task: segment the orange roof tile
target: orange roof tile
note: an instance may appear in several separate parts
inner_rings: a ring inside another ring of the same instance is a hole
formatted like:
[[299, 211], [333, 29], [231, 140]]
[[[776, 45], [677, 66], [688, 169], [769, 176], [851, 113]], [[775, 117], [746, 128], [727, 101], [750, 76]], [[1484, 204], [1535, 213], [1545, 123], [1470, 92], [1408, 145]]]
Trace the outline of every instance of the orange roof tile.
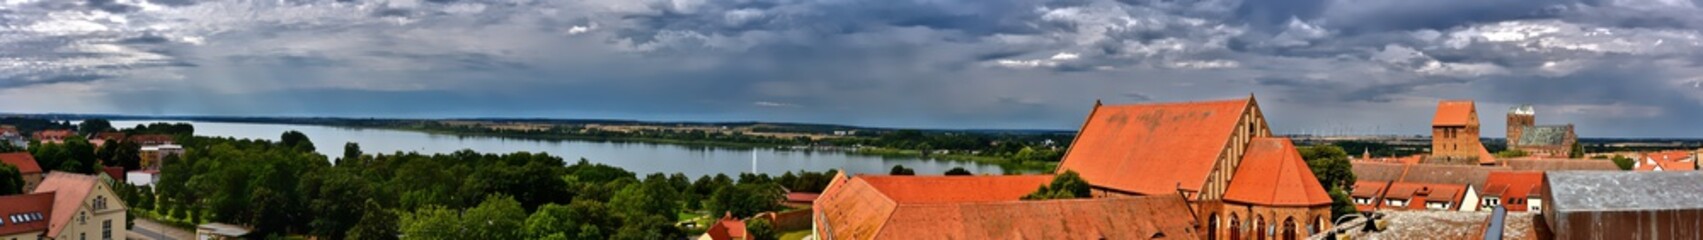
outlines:
[[1638, 161], [1639, 165], [1633, 170], [1640, 171], [1654, 171], [1659, 166], [1662, 171], [1692, 171], [1696, 170], [1696, 159], [1692, 159], [1694, 153], [1687, 151], [1665, 151], [1661, 152], [1646, 153]]
[[1035, 191], [1041, 186], [1049, 183], [1054, 176], [1048, 175], [1020, 175], [1016, 176], [979, 176], [975, 177], [953, 176], [857, 176], [893, 201], [900, 203], [979, 202], [1019, 200], [1023, 196]]
[[18, 168], [21, 174], [41, 173], [42, 171], [38, 164], [36, 159], [31, 154], [23, 152], [18, 152], [14, 153], [6, 153], [0, 154], [0, 162], [12, 165], [17, 168]]
[[1509, 211], [1517, 211], [1522, 212], [1527, 209], [1525, 201], [1515, 202], [1508, 201], [1509, 198], [1519, 198], [1523, 199], [1537, 197], [1543, 187], [1544, 177], [1544, 172], [1538, 171], [1497, 171], [1489, 173], [1485, 189], [1479, 194], [1485, 198], [1498, 197], [1502, 199], [1501, 204], [1507, 207]]
[[125, 170], [121, 167], [103, 167], [102, 172], [106, 174], [111, 178], [118, 181], [126, 181], [125, 174]]
[[1078, 172], [1084, 179], [1098, 187], [1144, 194], [1175, 194], [1178, 188], [1198, 192], [1204, 184], [1216, 161], [1226, 147], [1237, 123], [1245, 111], [1255, 104], [1252, 98], [1220, 101], [1098, 106], [1092, 112], [1063, 159], [1058, 171], [1072, 170]]
[[1497, 163], [1496, 157], [1488, 151], [1486, 147], [1479, 145], [1478, 147], [1478, 151], [1477, 155], [1481, 165], [1488, 165]]
[[73, 132], [69, 130], [44, 130], [34, 133], [35, 139], [40, 140], [62, 140], [69, 137], [69, 136], [73, 135]]
[[1459, 207], [1465, 195], [1465, 185], [1453, 184], [1423, 183], [1393, 182], [1384, 196], [1385, 199], [1396, 199], [1409, 201], [1405, 209], [1412, 210], [1423, 210], [1427, 209], [1426, 202], [1442, 202], [1446, 203], [1448, 208], [1452, 210]]
[[1355, 203], [1356, 209], [1363, 211], [1375, 211], [1377, 206], [1382, 200], [1386, 187], [1391, 183], [1388, 181], [1378, 181], [1360, 180], [1354, 184], [1351, 196], [1355, 198], [1365, 198], [1370, 200], [1371, 204], [1365, 204]]
[[1173, 194], [1128, 198], [1075, 199], [1068, 200], [991, 202], [956, 204], [917, 204], [905, 205], [893, 213], [889, 222], [876, 237], [882, 239], [1152, 239], [1162, 237], [1168, 239], [1198, 239], [1194, 226], [1195, 222], [1186, 202], [1181, 196]]
[[74, 214], [83, 201], [94, 188], [98, 178], [92, 175], [88, 175], [53, 172], [48, 174], [36, 189], [34, 193], [56, 193], [48, 231], [47, 236], [57, 236], [72, 219]]
[[1223, 198], [1228, 201], [1271, 206], [1313, 206], [1328, 205], [1333, 202], [1288, 138], [1254, 138], [1250, 142], [1245, 154]]
[[1439, 102], [1437, 111], [1433, 121], [1433, 126], [1466, 126], [1476, 117], [1472, 116], [1475, 112], [1474, 102], [1469, 100], [1445, 100]]
[[826, 239], [1028, 239], [1117, 239], [1150, 238], [1159, 233], [1171, 238], [1191, 239], [1198, 238], [1193, 231], [1194, 218], [1185, 201], [1176, 194], [1143, 197], [1033, 201], [1022, 201], [1017, 199], [1046, 183], [1052, 176], [985, 176], [963, 177], [897, 176], [862, 176], [848, 177], [838, 173], [814, 204], [813, 209], [816, 219], [815, 230]]
[[[53, 213], [53, 209], [55, 194], [51, 193], [36, 193], [34, 194], [20, 194], [4, 196], [0, 196], [0, 235], [6, 235], [47, 230], [49, 225], [46, 217]], [[39, 214], [44, 219], [19, 222], [14, 220], [14, 216], [34, 215]]]
[[727, 213], [723, 218], [717, 220], [715, 224], [710, 227], [705, 233], [710, 236], [710, 239], [719, 240], [746, 239], [747, 228], [744, 222], [731, 216], [731, 213]]

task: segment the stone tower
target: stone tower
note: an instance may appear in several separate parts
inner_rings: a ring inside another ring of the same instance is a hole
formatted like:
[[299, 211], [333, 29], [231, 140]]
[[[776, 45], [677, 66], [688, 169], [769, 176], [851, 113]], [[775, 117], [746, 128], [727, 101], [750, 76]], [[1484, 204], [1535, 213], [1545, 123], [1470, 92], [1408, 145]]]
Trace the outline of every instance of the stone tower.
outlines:
[[1510, 149], [1518, 143], [1519, 139], [1522, 135], [1525, 128], [1535, 126], [1535, 112], [1533, 106], [1529, 105], [1523, 105], [1509, 109], [1507, 116], [1507, 123], [1506, 136], [1507, 144]]

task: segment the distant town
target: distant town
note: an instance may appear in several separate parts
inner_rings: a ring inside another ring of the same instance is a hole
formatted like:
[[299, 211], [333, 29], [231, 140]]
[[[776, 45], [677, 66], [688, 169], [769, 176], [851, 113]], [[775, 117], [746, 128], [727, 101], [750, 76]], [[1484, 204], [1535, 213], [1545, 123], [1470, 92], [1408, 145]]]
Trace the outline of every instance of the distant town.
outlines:
[[[1258, 99], [1248, 98], [1131, 104], [1095, 104], [1078, 131], [1016, 130], [921, 130], [782, 123], [656, 123], [629, 121], [513, 119], [400, 120], [396, 119], [161, 117], [16, 113], [0, 119], [0, 213], [0, 239], [244, 239], [267, 238], [329, 239], [1481, 239], [1703, 239], [1703, 164], [1703, 139], [1596, 139], [1579, 137], [1573, 124], [1540, 121], [1542, 110], [1527, 105], [1485, 114], [1470, 100], [1439, 100], [1427, 136], [1346, 136], [1276, 135], [1266, 119]], [[857, 173], [835, 168], [773, 174], [737, 172], [693, 178], [677, 173], [647, 173], [538, 153], [480, 153], [467, 150], [446, 154], [363, 152], [359, 142], [346, 143], [342, 156], [320, 155], [308, 135], [286, 130], [275, 141], [198, 135], [193, 123], [160, 122], [134, 126], [113, 126], [111, 120], [157, 120], [295, 124], [396, 130], [467, 136], [558, 141], [609, 141], [907, 156], [1001, 166], [1004, 171], [975, 173], [960, 167], [935, 174], [895, 165], [886, 173]], [[1505, 123], [1507, 132], [1482, 133], [1481, 125]]]

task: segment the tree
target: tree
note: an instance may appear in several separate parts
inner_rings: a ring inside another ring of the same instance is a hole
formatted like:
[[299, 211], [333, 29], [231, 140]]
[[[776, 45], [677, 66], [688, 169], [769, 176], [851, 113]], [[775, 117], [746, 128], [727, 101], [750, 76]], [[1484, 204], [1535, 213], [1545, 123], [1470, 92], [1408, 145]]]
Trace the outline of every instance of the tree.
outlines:
[[1091, 186], [1086, 180], [1081, 178], [1076, 172], [1068, 170], [1056, 176], [1048, 185], [1039, 187], [1036, 191], [1021, 198], [1025, 200], [1073, 199], [1076, 198], [1086, 198], [1091, 196]]
[[736, 216], [752, 216], [758, 213], [781, 209], [779, 202], [783, 197], [778, 186], [771, 184], [738, 184], [731, 186], [722, 186], [713, 193], [709, 199], [709, 210], [714, 213], [730, 213]]
[[595, 201], [576, 201], [567, 205], [549, 204], [544, 206], [527, 218], [524, 229], [528, 237], [535, 239], [606, 239], [620, 228], [622, 224], [620, 219], [615, 216], [608, 207], [601, 202]]
[[1321, 186], [1326, 189], [1330, 189], [1339, 186], [1348, 186], [1357, 180], [1352, 171], [1352, 163], [1348, 160], [1346, 152], [1340, 147], [1329, 145], [1318, 146], [1302, 147], [1297, 149], [1307, 163], [1310, 169], [1318, 179]]
[[1331, 210], [1332, 208], [1332, 220], [1345, 215], [1358, 213], [1358, 211], [1352, 201], [1353, 201], [1347, 192], [1342, 186], [1330, 188], [1329, 195], [1333, 200]]
[[1509, 149], [1495, 153], [1495, 157], [1500, 158], [1513, 158], [1529, 156], [1529, 153], [1522, 150], [1516, 149]]
[[16, 194], [20, 194], [25, 184], [18, 168], [9, 164], [0, 163], [0, 196]]
[[752, 218], [746, 225], [746, 229], [749, 237], [748, 240], [778, 240], [778, 234], [776, 233], [772, 223], [766, 218]]
[[913, 169], [907, 168], [901, 165], [895, 165], [890, 171], [890, 175], [915, 175], [915, 171]]
[[1635, 160], [1624, 156], [1616, 155], [1611, 159], [1620, 169], [1625, 170], [1631, 170], [1634, 166]]
[[462, 225], [469, 227], [471, 235], [467, 235], [468, 239], [484, 238], [489, 239], [519, 239], [523, 236], [522, 227], [527, 216], [525, 211], [517, 200], [511, 197], [500, 195], [496, 195], [485, 199], [479, 206], [469, 209], [462, 215]]
[[103, 119], [87, 119], [78, 124], [78, 133], [81, 135], [90, 135], [106, 131], [114, 130], [109, 120]]
[[341, 165], [346, 162], [353, 162], [360, 159], [362, 155], [364, 155], [358, 143], [352, 142], [347, 142], [344, 147], [343, 157], [338, 159], [338, 165]]
[[974, 175], [971, 172], [961, 167], [956, 167], [954, 168], [949, 170], [944, 173], [945, 175], [950, 176], [965, 176]]
[[397, 228], [397, 219], [396, 215], [384, 209], [375, 200], [369, 199], [364, 204], [364, 211], [358, 222], [346, 233], [347, 239], [360, 240], [395, 240], [400, 233]]
[[1570, 146], [1569, 157], [1574, 159], [1581, 158], [1585, 155], [1585, 150], [1581, 144], [1576, 141]]
[[309, 138], [304, 134], [298, 131], [291, 130], [282, 134], [279, 144], [285, 147], [295, 149], [299, 151], [310, 152], [316, 151], [315, 147]]
[[421, 208], [409, 213], [402, 214], [398, 223], [399, 232], [410, 239], [447, 240], [464, 239], [475, 239], [466, 232], [457, 211], [440, 206], [434, 205]]

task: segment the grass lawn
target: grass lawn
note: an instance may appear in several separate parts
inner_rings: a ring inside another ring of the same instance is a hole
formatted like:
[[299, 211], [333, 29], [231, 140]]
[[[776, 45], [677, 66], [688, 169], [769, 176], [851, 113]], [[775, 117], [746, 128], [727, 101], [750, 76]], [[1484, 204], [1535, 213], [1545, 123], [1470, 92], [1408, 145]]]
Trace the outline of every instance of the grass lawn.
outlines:
[[782, 234], [779, 238], [781, 240], [800, 240], [806, 237], [811, 234], [811, 230], [800, 230], [802, 231], [787, 232]]

